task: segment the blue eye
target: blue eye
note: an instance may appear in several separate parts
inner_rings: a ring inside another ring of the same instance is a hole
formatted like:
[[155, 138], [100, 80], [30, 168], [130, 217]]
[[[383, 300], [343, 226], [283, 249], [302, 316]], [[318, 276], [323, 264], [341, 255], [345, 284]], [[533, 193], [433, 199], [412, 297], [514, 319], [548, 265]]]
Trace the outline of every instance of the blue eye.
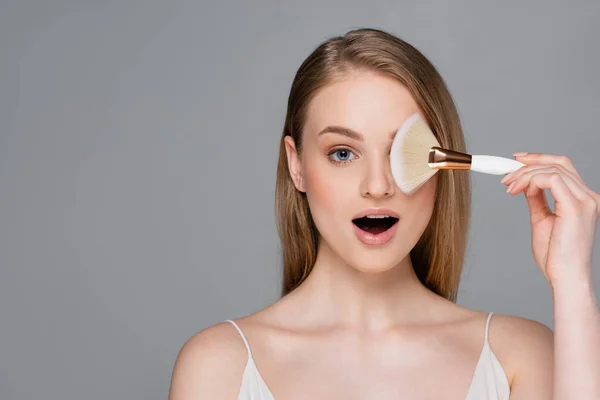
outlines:
[[354, 155], [351, 150], [345, 149], [337, 149], [329, 154], [330, 157], [333, 157], [333, 161], [337, 163], [344, 163], [352, 161]]

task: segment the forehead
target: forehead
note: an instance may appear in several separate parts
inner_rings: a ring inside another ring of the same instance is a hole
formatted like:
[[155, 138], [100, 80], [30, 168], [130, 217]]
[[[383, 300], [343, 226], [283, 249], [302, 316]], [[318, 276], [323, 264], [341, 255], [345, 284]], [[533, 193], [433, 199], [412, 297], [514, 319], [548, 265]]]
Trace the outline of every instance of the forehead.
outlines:
[[307, 132], [315, 134], [328, 125], [341, 125], [362, 132], [366, 135], [373, 133], [387, 133], [399, 128], [402, 123], [414, 113], [420, 110], [407, 88], [395, 79], [375, 72], [356, 72], [325, 87], [318, 92], [312, 100], [308, 108], [306, 126]]

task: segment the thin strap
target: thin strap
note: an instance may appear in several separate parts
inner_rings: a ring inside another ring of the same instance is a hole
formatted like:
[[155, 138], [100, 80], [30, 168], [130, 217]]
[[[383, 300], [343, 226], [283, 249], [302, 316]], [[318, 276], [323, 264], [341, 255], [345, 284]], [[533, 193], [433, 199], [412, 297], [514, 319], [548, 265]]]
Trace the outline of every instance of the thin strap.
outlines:
[[489, 331], [489, 327], [491, 318], [494, 313], [492, 312], [490, 312], [487, 318], [485, 333], [485, 341], [486, 345], [488, 343]]
[[229, 319], [225, 321], [228, 322], [230, 322], [236, 329], [240, 335], [246, 347], [248, 353], [248, 357], [251, 358], [252, 358], [252, 353], [251, 355], [250, 347], [247, 340], [239, 326], [232, 320]]

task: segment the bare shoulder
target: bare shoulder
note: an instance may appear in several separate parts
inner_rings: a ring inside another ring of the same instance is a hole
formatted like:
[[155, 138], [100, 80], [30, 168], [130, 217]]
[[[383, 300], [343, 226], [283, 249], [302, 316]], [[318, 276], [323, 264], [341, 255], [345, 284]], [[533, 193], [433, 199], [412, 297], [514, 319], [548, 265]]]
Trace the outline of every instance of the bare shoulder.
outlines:
[[547, 392], [551, 387], [553, 368], [553, 355], [554, 335], [551, 329], [540, 322], [520, 317], [494, 314], [490, 325], [489, 338], [490, 345], [504, 369], [508, 377], [512, 392], [518, 391], [531, 393], [533, 398]]
[[204, 329], [187, 340], [182, 347], [176, 359], [171, 380], [169, 400], [189, 400], [202, 398], [237, 399], [243, 373], [248, 357], [246, 348], [240, 336], [233, 325], [228, 322], [222, 322]]

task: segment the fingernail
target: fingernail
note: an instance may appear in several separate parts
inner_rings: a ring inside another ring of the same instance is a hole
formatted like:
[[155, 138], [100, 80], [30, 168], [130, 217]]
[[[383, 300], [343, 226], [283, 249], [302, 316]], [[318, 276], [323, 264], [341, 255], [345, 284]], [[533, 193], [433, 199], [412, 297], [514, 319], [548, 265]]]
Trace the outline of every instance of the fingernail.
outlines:
[[513, 153], [514, 158], [515, 157], [524, 156], [528, 154], [527, 152], [515, 152], [517, 153]]
[[503, 178], [501, 182], [504, 183], [510, 180], [513, 176], [513, 172], [509, 173]]
[[512, 183], [508, 186], [510, 187], [508, 187], [506, 192], [510, 192], [513, 187], [515, 183], [515, 182]]

